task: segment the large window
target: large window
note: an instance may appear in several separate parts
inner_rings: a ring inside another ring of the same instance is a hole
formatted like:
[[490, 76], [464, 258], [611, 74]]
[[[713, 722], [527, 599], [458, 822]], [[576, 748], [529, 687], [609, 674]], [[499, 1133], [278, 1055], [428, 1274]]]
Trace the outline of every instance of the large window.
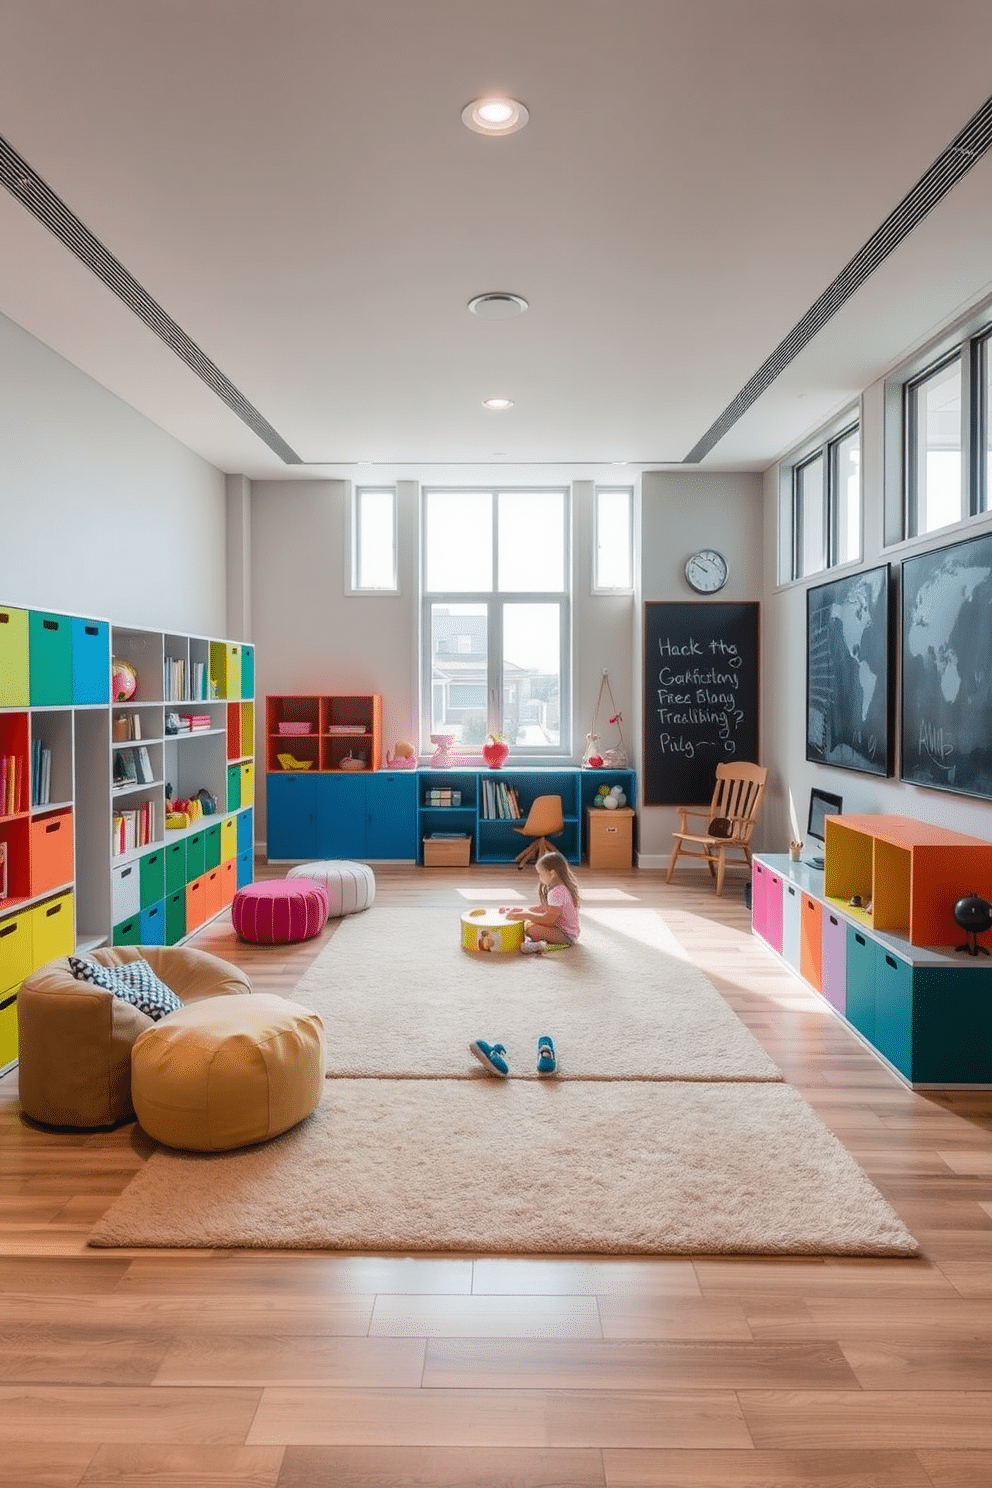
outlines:
[[471, 490], [429, 489], [424, 491], [423, 512], [423, 748], [431, 735], [453, 735], [456, 746], [477, 751], [490, 731], [505, 735], [517, 754], [568, 753], [569, 528], [568, 496], [564, 490]]
[[857, 561], [861, 555], [862, 498], [859, 424], [847, 422], [842, 428], [833, 429], [784, 464], [786, 510], [782, 515], [792, 538], [784, 557], [782, 578], [802, 578], [845, 563]]

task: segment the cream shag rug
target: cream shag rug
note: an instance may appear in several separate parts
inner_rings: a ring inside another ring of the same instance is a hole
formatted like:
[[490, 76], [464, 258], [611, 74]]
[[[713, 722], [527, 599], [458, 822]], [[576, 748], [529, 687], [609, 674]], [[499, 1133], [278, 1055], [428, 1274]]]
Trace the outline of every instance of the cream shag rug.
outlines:
[[915, 1242], [869, 1180], [797, 1092], [784, 1084], [513, 1081], [487, 1077], [482, 1081], [331, 1080], [321, 1105], [302, 1125], [272, 1142], [231, 1154], [195, 1155], [158, 1150], [93, 1231], [91, 1246], [246, 1247], [502, 1253], [721, 1253], [904, 1256], [918, 1253]]
[[467, 1044], [477, 1038], [506, 1045], [512, 1076], [536, 1077], [536, 1039], [544, 1033], [554, 1038], [561, 1080], [780, 1080], [778, 1068], [702, 972], [688, 961], [659, 916], [635, 909], [586, 912], [578, 946], [542, 955], [468, 953], [462, 949], [458, 911], [384, 909], [346, 918], [291, 995], [294, 1000], [321, 1013], [327, 1030], [328, 1072], [335, 1077], [491, 1078], [468, 1053]]

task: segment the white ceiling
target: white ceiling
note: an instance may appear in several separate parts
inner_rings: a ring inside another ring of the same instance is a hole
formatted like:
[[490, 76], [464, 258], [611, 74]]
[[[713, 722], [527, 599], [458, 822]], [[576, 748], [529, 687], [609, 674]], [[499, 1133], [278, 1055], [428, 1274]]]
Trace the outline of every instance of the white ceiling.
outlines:
[[[220, 469], [259, 478], [380, 473], [550, 467], [615, 479], [619, 460], [639, 470], [677, 464], [989, 95], [989, 0], [453, 0], [0, 0], [0, 133], [280, 435], [303, 463], [285, 464], [7, 190], [0, 190], [0, 310]], [[992, 292], [992, 159], [984, 156], [706, 456], [702, 469], [764, 468], [957, 313]], [[529, 126], [505, 139], [485, 139], [460, 123], [466, 102], [502, 90], [527, 104]], [[525, 295], [531, 309], [515, 321], [482, 321], [465, 309], [472, 296], [495, 289]], [[480, 403], [494, 393], [516, 400], [509, 413], [489, 413]]]

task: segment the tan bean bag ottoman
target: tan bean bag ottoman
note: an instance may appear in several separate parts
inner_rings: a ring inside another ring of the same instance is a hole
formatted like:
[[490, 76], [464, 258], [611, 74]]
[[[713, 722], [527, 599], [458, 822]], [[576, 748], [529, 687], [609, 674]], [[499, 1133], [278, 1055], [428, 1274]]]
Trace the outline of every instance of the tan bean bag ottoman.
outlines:
[[[65, 957], [37, 969], [21, 985], [18, 998], [18, 1085], [21, 1108], [29, 1118], [50, 1125], [88, 1128], [107, 1127], [134, 1115], [131, 1097], [131, 1048], [140, 1035], [156, 1025], [149, 1015], [106, 990], [75, 978]], [[138, 946], [96, 949], [87, 958], [109, 968], [145, 959], [155, 973], [187, 1005], [218, 996], [242, 996], [252, 992], [248, 976], [232, 963], [191, 947]]]
[[139, 1123], [150, 1136], [170, 1147], [198, 1151], [224, 1151], [265, 1141], [291, 1128], [314, 1110], [322, 1096], [325, 1071], [325, 1044], [322, 1018], [306, 1008], [273, 994], [255, 994], [251, 998], [227, 997], [185, 1007], [145, 1030], [132, 1049], [132, 1096]]

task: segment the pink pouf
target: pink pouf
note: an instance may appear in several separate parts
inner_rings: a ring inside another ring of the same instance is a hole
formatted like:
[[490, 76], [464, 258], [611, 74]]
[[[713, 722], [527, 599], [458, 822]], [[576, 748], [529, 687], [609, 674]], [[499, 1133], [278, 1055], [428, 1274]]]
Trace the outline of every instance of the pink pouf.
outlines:
[[326, 924], [328, 916], [328, 895], [324, 885], [313, 880], [298, 878], [291, 880], [276, 880], [253, 883], [238, 890], [232, 904], [232, 918], [235, 931], [241, 940], [258, 944], [278, 944], [309, 939], [319, 934]]

